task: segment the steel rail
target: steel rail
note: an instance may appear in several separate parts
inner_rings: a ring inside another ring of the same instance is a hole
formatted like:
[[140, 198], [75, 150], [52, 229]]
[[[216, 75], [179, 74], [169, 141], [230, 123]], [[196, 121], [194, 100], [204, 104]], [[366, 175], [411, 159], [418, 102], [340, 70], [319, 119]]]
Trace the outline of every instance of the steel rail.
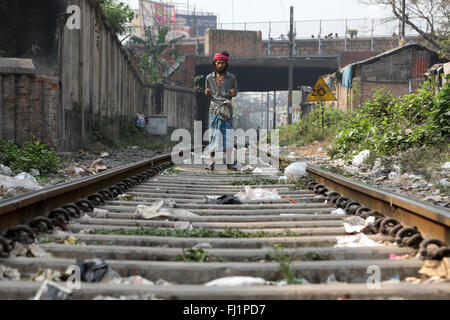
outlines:
[[92, 176], [87, 177], [74, 181], [67, 182], [53, 187], [47, 188], [0, 201], [0, 235], [4, 234], [7, 230], [19, 224], [24, 224], [28, 221], [39, 216], [45, 216], [52, 210], [68, 203], [70, 203], [93, 194], [103, 189], [108, 188], [117, 183], [167, 162], [171, 160], [171, 154], [166, 154], [143, 161], [120, 167]]
[[443, 208], [434, 206], [387, 191], [359, 182], [350, 180], [342, 177], [323, 169], [308, 165], [307, 170], [308, 174], [329, 189], [338, 192], [342, 195], [352, 200], [360, 203], [389, 217], [395, 218], [406, 225], [413, 227], [416, 226], [421, 233], [425, 236], [438, 239], [450, 245], [450, 210]]

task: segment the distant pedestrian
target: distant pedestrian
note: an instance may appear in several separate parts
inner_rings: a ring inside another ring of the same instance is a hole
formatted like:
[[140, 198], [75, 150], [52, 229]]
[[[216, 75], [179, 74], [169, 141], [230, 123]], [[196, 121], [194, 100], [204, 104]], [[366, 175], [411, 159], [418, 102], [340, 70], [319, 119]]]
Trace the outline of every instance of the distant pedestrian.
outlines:
[[229, 64], [229, 54], [226, 52], [216, 53], [213, 60], [215, 70], [206, 77], [205, 91], [205, 95], [210, 98], [209, 118], [210, 140], [210, 164], [208, 169], [213, 172], [215, 165], [215, 152], [218, 152], [220, 143], [217, 139], [222, 136], [222, 149], [226, 156], [227, 170], [236, 170], [235, 162], [231, 163], [232, 153], [226, 151], [227, 149], [233, 151], [234, 147], [232, 136], [227, 135], [227, 129], [231, 130], [233, 118], [232, 98], [237, 96], [237, 84], [236, 77], [231, 73], [227, 71]]
[[138, 116], [136, 123], [137, 128], [143, 131], [144, 129], [145, 131], [146, 122], [145, 118], [143, 117], [145, 116], [139, 115]]

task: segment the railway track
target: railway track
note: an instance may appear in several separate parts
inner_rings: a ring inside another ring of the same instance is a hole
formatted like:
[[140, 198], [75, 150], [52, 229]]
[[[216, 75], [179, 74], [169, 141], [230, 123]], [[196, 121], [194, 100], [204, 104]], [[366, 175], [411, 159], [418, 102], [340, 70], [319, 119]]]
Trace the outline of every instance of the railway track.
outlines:
[[[178, 169], [161, 174], [170, 167], [170, 154], [67, 184], [4, 201], [0, 205], [1, 254], [0, 265], [17, 269], [22, 276], [18, 281], [0, 280], [0, 299], [28, 299], [36, 294], [43, 283], [26, 280], [42, 268], [62, 272], [79, 261], [100, 258], [122, 278], [142, 276], [154, 285], [139, 285], [119, 281], [93, 283], [81, 282], [81, 288], [72, 290], [70, 299], [92, 299], [99, 296], [132, 296], [142, 299], [214, 299], [228, 300], [251, 299], [450, 299], [450, 282], [410, 284], [403, 280], [417, 276], [425, 261], [419, 258], [440, 260], [449, 256], [449, 210], [432, 207], [351, 182], [319, 169], [308, 167], [310, 182], [300, 191], [296, 185], [276, 184], [267, 176], [257, 176], [264, 184], [251, 187], [277, 191], [282, 199], [245, 201], [241, 204], [204, 204], [207, 196], [232, 195], [245, 190], [245, 185], [255, 181], [254, 175], [227, 173], [225, 169], [211, 174], [194, 165], [181, 165]], [[336, 247], [338, 237], [349, 237], [343, 226], [344, 218], [352, 216], [376, 218], [366, 237], [378, 245], [369, 247]], [[15, 242], [36, 243], [52, 256], [48, 257], [19, 257], [8, 254]], [[162, 200], [166, 209], [164, 219], [146, 219], [135, 211], [141, 205], [149, 207]], [[247, 277], [246, 281], [257, 282], [259, 286], [241, 285], [237, 287], [206, 284], [223, 277]], [[337, 207], [344, 209], [347, 215], [331, 214]], [[66, 229], [66, 233], [51, 231], [56, 226]], [[401, 256], [409, 259], [389, 259]]]

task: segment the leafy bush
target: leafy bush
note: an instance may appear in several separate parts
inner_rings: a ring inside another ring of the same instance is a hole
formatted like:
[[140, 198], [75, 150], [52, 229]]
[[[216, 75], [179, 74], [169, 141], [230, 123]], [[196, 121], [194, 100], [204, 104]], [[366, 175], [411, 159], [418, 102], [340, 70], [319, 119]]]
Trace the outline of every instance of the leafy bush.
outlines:
[[39, 170], [41, 174], [55, 173], [61, 166], [59, 157], [54, 151], [47, 148], [47, 145], [42, 144], [38, 141], [29, 141], [25, 142], [23, 147], [21, 148], [15, 145], [13, 141], [5, 141], [0, 138], [0, 163], [10, 167], [13, 172], [29, 172], [33, 169]]
[[134, 13], [130, 7], [124, 3], [116, 0], [100, 0], [100, 4], [108, 22], [110, 23], [114, 31], [119, 34], [123, 35], [129, 32], [128, 24], [134, 19]]
[[334, 157], [341, 157], [350, 156], [362, 150], [367, 149], [373, 151], [379, 155], [390, 155], [398, 151], [404, 151], [409, 149], [437, 143], [442, 143], [448, 140], [449, 136], [450, 110], [450, 91], [448, 83], [440, 89], [439, 94], [435, 96], [438, 89], [435, 83], [431, 81], [426, 81], [417, 93], [406, 95], [400, 98], [394, 96], [383, 88], [374, 94], [373, 99], [363, 104], [359, 113], [345, 123], [346, 128], [338, 133], [329, 154]]
[[318, 107], [306, 117], [291, 125], [284, 126], [280, 128], [280, 144], [284, 145], [291, 144], [304, 145], [316, 141], [322, 141], [329, 137], [334, 135], [345, 122], [348, 117], [346, 113], [342, 112], [331, 107], [327, 108]]

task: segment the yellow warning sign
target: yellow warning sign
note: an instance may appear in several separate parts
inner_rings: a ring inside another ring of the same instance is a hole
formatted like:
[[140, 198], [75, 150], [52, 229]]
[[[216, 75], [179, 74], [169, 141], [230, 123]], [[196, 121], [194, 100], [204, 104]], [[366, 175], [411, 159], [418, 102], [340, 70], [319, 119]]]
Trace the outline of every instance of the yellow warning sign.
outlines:
[[333, 93], [332, 92], [326, 84], [322, 77], [321, 76], [310, 94], [307, 99], [307, 102], [326, 101], [335, 101], [337, 100]]

